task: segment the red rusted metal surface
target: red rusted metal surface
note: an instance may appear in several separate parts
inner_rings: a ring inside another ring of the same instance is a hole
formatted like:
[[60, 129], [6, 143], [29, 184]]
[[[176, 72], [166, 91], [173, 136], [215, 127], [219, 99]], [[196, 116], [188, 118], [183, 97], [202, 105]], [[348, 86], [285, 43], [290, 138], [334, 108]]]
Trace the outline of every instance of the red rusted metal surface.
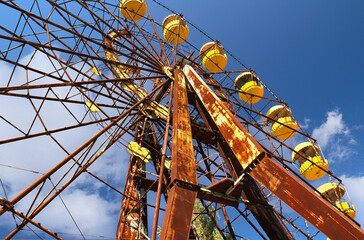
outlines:
[[[185, 65], [184, 71], [191, 85], [204, 105], [219, 130], [237, 159], [245, 170], [250, 164], [254, 162], [250, 175], [264, 186], [324, 234], [332, 239], [354, 239], [352, 240], [364, 239], [364, 231], [349, 218], [340, 212], [301, 181], [271, 158], [267, 157], [264, 150], [259, 144], [232, 114], [216, 95], [189, 65]], [[256, 162], [259, 155], [260, 161]]]
[[[162, 156], [160, 160], [160, 164], [158, 167], [158, 163], [155, 163], [156, 168], [157, 172], [159, 171], [158, 181], [157, 192], [155, 208], [153, 223], [152, 235], [151, 239], [154, 240], [156, 239], [158, 222], [159, 217], [160, 205], [160, 201], [162, 192], [162, 188], [167, 185], [169, 175], [168, 171], [165, 171], [165, 163], [166, 153], [168, 145], [168, 141], [171, 118], [171, 117], [172, 116], [168, 115], [166, 128], [165, 130], [163, 147], [162, 152]], [[168, 112], [171, 112], [172, 104], [172, 98], [173, 96], [174, 95], [170, 94], [169, 104], [168, 108]], [[165, 191], [164, 190], [164, 195], [167, 199], [167, 195]], [[157, 142], [156, 137], [155, 139], [154, 137], [155, 145]], [[173, 88], [173, 83], [171, 83], [171, 88]]]
[[206, 126], [201, 126], [196, 124], [192, 124], [191, 126], [192, 130], [192, 137], [198, 141], [202, 143], [207, 144], [215, 145], [216, 143], [216, 138], [215, 134], [211, 131], [208, 130]]
[[[254, 180], [248, 175], [243, 178], [242, 184], [243, 188], [241, 193], [244, 199], [248, 200], [252, 204], [248, 205], [252, 214], [263, 229], [267, 236], [271, 239], [289, 240], [293, 238], [283, 223], [277, 215], [273, 208], [265, 207], [269, 205], [263, 193]], [[210, 131], [214, 131], [217, 140], [216, 142], [220, 153], [226, 164], [233, 179], [237, 180], [243, 169], [239, 162], [225, 140], [217, 134], [218, 129], [206, 110], [201, 101], [195, 99], [195, 103], [194, 105], [204, 120]], [[228, 202], [224, 199], [225, 203], [221, 201], [221, 198], [215, 198], [211, 200], [212, 196], [207, 196], [210, 201], [215, 201], [233, 206], [237, 204], [237, 202]], [[232, 106], [227, 102], [222, 101], [222, 104], [226, 105], [228, 109], [232, 109]], [[211, 83], [215, 83], [215, 80], [209, 77], [205, 79]], [[218, 93], [221, 92], [219, 99], [223, 93], [220, 89], [215, 89]]]
[[117, 231], [116, 239], [120, 240], [125, 239], [143, 239], [145, 237], [138, 232], [143, 231], [144, 227], [141, 216], [140, 199], [140, 192], [137, 190], [134, 177], [138, 169], [142, 167], [141, 160], [134, 157], [137, 161], [135, 162], [133, 161], [132, 157], [130, 161], [124, 192], [125, 196], [123, 199], [120, 213], [118, 226]]
[[185, 65], [184, 71], [190, 83], [202, 102], [221, 133], [226, 140], [230, 148], [234, 148], [236, 156], [240, 163], [244, 169], [253, 161], [257, 158], [260, 153], [264, 152], [263, 148], [258, 143], [247, 131], [232, 114], [225, 104], [221, 104], [221, 100], [216, 96], [202, 79], [196, 73], [191, 66]]
[[271, 158], [264, 157], [262, 161], [253, 169], [250, 175], [258, 181], [289, 206], [329, 238], [333, 240], [337, 239], [354, 240], [364, 239], [364, 231], [348, 217], [333, 207], [332, 205], [295, 177], [289, 172]]
[[178, 67], [174, 72], [175, 80], [174, 88], [173, 119], [172, 152], [171, 181], [172, 186], [168, 195], [168, 200], [161, 233], [160, 239], [188, 239], [189, 235], [195, 200], [198, 192], [194, 188], [197, 184], [196, 164], [195, 162], [190, 119], [187, 96], [186, 81], [184, 76], [181, 70]]
[[188, 105], [186, 86], [186, 81], [183, 72], [177, 68], [175, 72], [174, 100], [173, 107], [173, 122], [172, 159], [171, 178], [171, 182], [177, 179], [187, 183], [193, 184], [197, 184], [196, 165], [194, 157], [194, 152], [192, 140], [192, 135], [190, 117]]
[[[215, 194], [207, 194], [207, 193], [203, 191], [199, 191], [197, 196], [201, 199], [214, 202], [220, 203], [231, 206], [236, 207], [238, 207], [239, 203], [239, 201], [234, 201], [231, 199], [222, 197]], [[206, 189], [211, 191], [214, 193], [219, 193], [225, 195], [226, 191], [234, 184], [234, 181], [230, 179], [225, 178], [207, 187], [206, 188]], [[242, 189], [242, 185], [240, 183], [235, 190], [230, 194], [227, 197], [231, 196], [238, 199], [240, 198]]]
[[[205, 188], [215, 192], [223, 193], [225, 194], [228, 189], [234, 184], [234, 181], [230, 179], [226, 178], [225, 178]], [[243, 187], [242, 184], [238, 184], [236, 188], [228, 195], [231, 196], [239, 198], [241, 196], [242, 188]]]

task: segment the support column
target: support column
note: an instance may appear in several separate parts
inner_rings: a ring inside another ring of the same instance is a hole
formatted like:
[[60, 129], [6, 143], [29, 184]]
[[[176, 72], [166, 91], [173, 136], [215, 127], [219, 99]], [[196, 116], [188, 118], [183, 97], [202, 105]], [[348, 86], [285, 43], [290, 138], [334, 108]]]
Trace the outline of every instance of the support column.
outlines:
[[196, 165], [192, 140], [192, 135], [186, 87], [186, 81], [183, 73], [178, 66], [174, 73], [175, 80], [174, 87], [173, 118], [172, 153], [171, 180], [171, 185], [168, 196], [168, 200], [161, 233], [160, 239], [188, 239], [190, 231], [190, 227], [193, 214], [194, 205], [197, 194], [197, 182]]
[[[140, 235], [140, 231], [139, 230], [143, 231], [144, 227], [141, 218], [141, 210], [139, 202], [140, 200], [140, 193], [137, 189], [134, 178], [137, 170], [142, 167], [140, 160], [133, 156], [131, 156], [126, 183], [125, 185], [124, 196], [120, 213], [116, 239], [118, 240], [127, 239], [144, 239], [144, 237]], [[137, 162], [133, 161], [133, 158], [138, 161]]]

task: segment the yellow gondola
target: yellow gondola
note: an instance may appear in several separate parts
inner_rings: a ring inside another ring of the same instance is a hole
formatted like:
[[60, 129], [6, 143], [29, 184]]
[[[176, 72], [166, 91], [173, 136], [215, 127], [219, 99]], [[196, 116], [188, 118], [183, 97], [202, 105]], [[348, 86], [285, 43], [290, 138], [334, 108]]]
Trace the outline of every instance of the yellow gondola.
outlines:
[[122, 15], [126, 18], [130, 20], [134, 19], [135, 21], [142, 19], [145, 14], [147, 10], [147, 6], [144, 0], [123, 0], [121, 1], [120, 2], [120, 11]]
[[100, 111], [100, 110], [97, 105], [90, 102], [85, 102], [85, 103], [90, 110], [91, 112], [95, 112]]
[[311, 157], [318, 156], [320, 153], [320, 148], [312, 143], [310, 142], [304, 142], [302, 143], [301, 143], [295, 147], [293, 152], [292, 153], [292, 162], [294, 162], [294, 160], [297, 160], [301, 166], [309, 157]]
[[338, 209], [346, 214], [351, 218], [354, 219], [356, 214], [356, 210], [354, 205], [353, 204], [350, 208], [350, 206], [348, 202], [340, 202], [342, 203], [337, 203], [336, 206]]
[[289, 109], [282, 105], [278, 105], [271, 107], [268, 111], [266, 115], [267, 117], [266, 121], [269, 123], [273, 124], [275, 122], [280, 118], [282, 117], [291, 116], [292, 113], [291, 112]]
[[333, 183], [330, 182], [322, 185], [318, 188], [317, 189], [318, 192], [325, 197], [330, 201], [333, 203], [341, 199], [345, 193], [345, 189], [341, 186], [339, 184]]
[[[254, 81], [252, 81], [242, 85], [244, 86], [240, 89], [239, 98], [245, 102], [249, 104], [253, 104], [258, 102], [260, 100], [264, 93], [264, 90], [262, 86], [258, 85], [258, 83]], [[252, 94], [254, 95], [249, 95]]]
[[150, 162], [151, 160], [151, 155], [150, 151], [146, 148], [145, 147], [141, 147], [139, 157], [145, 162]]
[[215, 73], [221, 71], [226, 67], [227, 63], [227, 58], [226, 54], [223, 54], [223, 47], [215, 42], [209, 42], [202, 46], [200, 50], [200, 58], [202, 59], [202, 63], [205, 68], [211, 72]]
[[[244, 72], [242, 73], [236, 77], [235, 82], [235, 87], [241, 91], [239, 94], [239, 98], [245, 102], [249, 104], [253, 104], [259, 101], [263, 95], [264, 93], [264, 89], [263, 87], [259, 85], [259, 78], [250, 72]], [[249, 94], [254, 94], [252, 95]]]
[[141, 159], [145, 162], [150, 162], [151, 160], [151, 155], [150, 151], [146, 148], [145, 147], [141, 147], [137, 142], [131, 141], [133, 142], [130, 142], [127, 148], [128, 151], [133, 155]]
[[133, 155], [135, 155], [139, 153], [140, 152], [140, 148], [141, 148], [139, 144], [137, 142], [131, 141], [133, 142], [130, 142], [127, 148], [128, 151]]
[[181, 17], [177, 15], [173, 14], [166, 17], [162, 23], [162, 28], [164, 39], [174, 45], [183, 43], [187, 38], [189, 34], [189, 29], [184, 19]]
[[273, 135], [282, 140], [285, 140], [290, 138], [294, 136], [296, 133], [298, 126], [296, 122], [290, 117], [281, 117], [283, 118], [279, 118], [277, 122], [273, 124], [271, 131]]
[[166, 169], [170, 170], [171, 168], [171, 161], [169, 160], [165, 160], [165, 161], [164, 165]]
[[297, 130], [298, 126], [298, 125], [291, 117], [291, 111], [284, 106], [280, 105], [276, 105], [278, 106], [273, 106], [266, 114], [267, 118], [267, 122], [273, 124], [272, 127], [271, 131], [273, 135], [282, 140], [285, 140], [290, 138], [294, 136]]
[[316, 157], [313, 157], [303, 163], [300, 168], [300, 172], [302, 176], [309, 180], [316, 180], [322, 177], [326, 174], [326, 172], [328, 169], [328, 164], [327, 160], [321, 160], [323, 159], [319, 156], [314, 156]]

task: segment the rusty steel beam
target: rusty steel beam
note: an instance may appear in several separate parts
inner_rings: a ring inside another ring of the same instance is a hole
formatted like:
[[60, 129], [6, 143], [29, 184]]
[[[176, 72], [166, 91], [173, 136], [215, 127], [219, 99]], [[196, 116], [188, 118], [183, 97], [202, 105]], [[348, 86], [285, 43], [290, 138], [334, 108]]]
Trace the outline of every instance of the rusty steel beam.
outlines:
[[254, 138], [249, 134], [245, 134], [245, 132], [241, 130], [243, 127], [240, 122], [236, 119], [222, 102], [216, 95], [198, 75], [192, 67], [188, 65], [186, 65], [183, 70], [192, 86], [212, 119], [225, 139], [228, 139], [227, 142], [230, 147], [235, 149], [235, 154], [241, 165], [244, 169], [250, 165], [264, 150]]
[[250, 175], [259, 182], [320, 231], [328, 237], [332, 239], [338, 239], [355, 240], [364, 239], [364, 231], [349, 218], [338, 210], [333, 206], [292, 174], [269, 156], [260, 145], [231, 113], [226, 106], [197, 74], [192, 67], [185, 65], [184, 71], [190, 83], [207, 110], [232, 151], [244, 170], [251, 170]]
[[235, 208], [238, 213], [239, 211], [239, 213], [250, 225], [260, 236], [263, 240], [267, 240], [266, 236], [259, 230], [253, 222], [251, 222], [251, 221], [246, 214], [237, 207]]
[[[274, 239], [287, 240], [292, 239], [283, 222], [281, 222], [275, 212], [269, 205], [263, 194], [254, 180], [248, 175], [242, 180], [242, 190], [240, 187], [240, 193], [243, 197], [245, 199], [254, 204], [254, 208], [251, 208], [251, 212], [259, 224], [270, 239]], [[222, 134], [216, 134], [216, 142], [220, 153], [226, 164], [233, 179], [237, 180], [243, 169], [236, 157], [223, 137], [219, 136]], [[218, 132], [218, 128], [209, 115], [209, 114], [200, 100], [196, 97], [194, 105], [204, 120], [210, 131]], [[233, 108], [228, 102], [222, 101], [222, 102], [229, 110]], [[221, 92], [218, 98], [224, 97], [224, 93], [220, 91], [220, 89], [216, 88], [216, 92]], [[210, 82], [214, 82], [215, 80], [211, 78], [206, 78]], [[228, 187], [225, 187], [225, 192], [227, 191]], [[236, 189], [229, 195], [232, 195]], [[253, 207], [252, 203], [251, 205], [247, 205]]]
[[174, 73], [175, 80], [174, 87], [173, 120], [172, 151], [171, 182], [171, 187], [168, 194], [168, 199], [160, 239], [188, 239], [190, 231], [190, 227], [193, 214], [193, 211], [198, 189], [197, 185], [196, 162], [195, 163], [190, 119], [185, 78], [179, 67], [178, 66]]
[[[71, 99], [55, 97], [43, 96], [29, 94], [25, 94], [13, 93], [5, 92], [5, 93], [0, 91], [0, 95], [15, 97], [20, 98], [27, 98], [45, 100], [55, 102], [68, 103], [85, 105], [85, 101], [77, 100], [71, 100]], [[106, 104], [93, 101], [98, 107], [113, 108], [121, 108], [120, 105], [112, 104]], [[130, 99], [129, 101], [125, 101], [120, 99], [118, 102], [124, 104], [130, 104]], [[117, 101], [115, 100], [117, 99], [113, 98], [114, 101]], [[51, 90], [53, 93], [52, 89]]]
[[[163, 44], [163, 43], [160, 37], [159, 38], [158, 29], [157, 31], [156, 26], [153, 18], [150, 12], [147, 2], [145, 1], [146, 6], [147, 4], [147, 9], [148, 15], [152, 23], [154, 30], [155, 33], [157, 38], [160, 45], [161, 47]], [[166, 53], [163, 47], [161, 48], [164, 58], [165, 56], [166, 62], [167, 60], [167, 65], [170, 66], [170, 62], [169, 61]]]
[[[240, 188], [240, 194], [245, 199], [253, 203], [250, 205], [255, 208], [251, 208], [251, 212], [264, 231], [270, 239], [274, 239], [287, 240], [292, 239], [289, 233], [274, 211], [269, 205], [263, 194], [259, 188], [256, 182], [248, 175], [242, 181], [241, 188], [239, 183], [237, 188]], [[222, 157], [226, 163], [230, 173], [231, 173], [233, 179], [236, 180], [240, 177], [239, 176], [243, 169], [239, 162], [224, 139], [220, 139], [223, 137], [217, 137], [217, 145]], [[207, 111], [203, 109], [203, 105], [200, 101], [196, 101], [196, 107], [202, 116], [205, 122], [208, 123], [210, 129], [216, 130], [218, 128], [216, 126], [208, 115]], [[225, 192], [226, 192], [229, 187], [225, 187]], [[230, 194], [232, 195], [236, 189]]]
[[[30, 41], [23, 39], [19, 37], [14, 37], [0, 34], [0, 38], [3, 39], [20, 43], [25, 44], [26, 44], [35, 48], [43, 49], [47, 49], [53, 51], [55, 51], [67, 54], [75, 54], [74, 50], [69, 50], [62, 48], [51, 46], [48, 44], [44, 44]], [[115, 64], [121, 65], [127, 67], [133, 68], [134, 66], [129, 64], [123, 63], [119, 63], [99, 57], [93, 55], [89, 55], [84, 53], [78, 52], [77, 54], [78, 56], [93, 60], [98, 60], [106, 62], [106, 63]], [[151, 72], [163, 74], [163, 72], [157, 70], [139, 67], [140, 70], [143, 70]]]
[[[126, 181], [124, 189], [124, 195], [120, 212], [116, 236], [116, 240], [129, 239], [144, 239], [144, 236], [148, 234], [147, 213], [146, 205], [141, 202], [146, 202], [145, 187], [141, 183], [136, 176], [145, 177], [145, 173], [141, 173], [139, 170], [143, 169], [146, 166], [143, 166], [143, 160], [135, 156], [131, 155], [128, 168]], [[142, 130], [136, 123], [135, 130], [135, 135], [134, 141], [136, 141], [143, 135], [145, 128], [146, 124], [146, 120], [145, 118]]]
[[[150, 48], [146, 48], [146, 52], [147, 50], [155, 59], [157, 61], [162, 65], [165, 65], [165, 63], [159, 53], [154, 46], [150, 41], [149, 38], [144, 32], [141, 28], [136, 20], [130, 14], [129, 9], [128, 11], [126, 7], [126, 11], [129, 16], [133, 22], [134, 24], [134, 26], [136, 26], [147, 42], [150, 47], [151, 48], [152, 48], [155, 53], [154, 55], [152, 52], [148, 49]], [[114, 15], [112, 11], [109, 10], [106, 6], [101, 3], [108, 12], [116, 19], [121, 22], [121, 20], [119, 20], [118, 16]], [[120, 3], [124, 8], [125, 6], [122, 1]], [[162, 47], [162, 43], [160, 41], [160, 43]], [[141, 43], [140, 39], [139, 42]]]
[[[72, 86], [76, 86], [93, 84], [112, 83], [116, 83], [120, 82], [120, 78], [114, 78], [110, 79], [98, 80], [82, 81], [74, 82], [68, 81], [60, 83], [37, 84], [31, 85], [7, 86], [9, 87], [0, 87], [0, 91], [1, 93], [11, 91], [19, 90], [38, 89], [45, 88], [45, 89], [57, 87]], [[131, 80], [129, 81], [139, 80], [152, 79], [160, 77], [160, 78], [165, 77], [167, 76], [165, 75], [158, 75], [160, 76], [141, 77], [123, 78], [123, 80]]]
[[209, 130], [206, 126], [202, 126], [195, 123], [192, 123], [191, 125], [192, 133], [192, 137], [198, 141], [205, 144], [216, 145], [216, 136], [214, 132]]
[[[225, 192], [217, 191], [212, 191], [209, 187], [207, 188], [200, 188], [197, 193], [197, 198], [208, 201], [216, 202], [219, 203], [226, 205], [237, 207], [239, 203], [249, 203], [249, 201], [243, 199], [236, 195], [237, 194], [231, 195], [226, 195]], [[154, 180], [137, 175], [136, 174], [133, 178], [138, 181], [140, 181], [140, 185], [141, 185], [146, 189], [156, 192], [157, 192], [158, 188], [157, 184], [156, 183], [160, 184], [158, 180]], [[124, 196], [127, 197], [131, 198], [125, 192]], [[163, 185], [162, 188], [162, 192], [166, 190], [165, 189]], [[233, 182], [230, 179], [231, 183]]]
[[[158, 67], [159, 69], [158, 65], [154, 66], [145, 62], [143, 62], [133, 56], [128, 55], [115, 49], [114, 48], [115, 45], [114, 40], [120, 40], [123, 36], [123, 40], [124, 39], [132, 37], [129, 31], [124, 29], [125, 30], [120, 30], [114, 31], [115, 35], [113, 36], [111, 31], [108, 35], [107, 34], [104, 38], [103, 43], [104, 44], [103, 48], [107, 59], [110, 60], [117, 62], [116, 66], [122, 68], [126, 68], [121, 64], [125, 64], [118, 59], [114, 58], [109, 58], [108, 56], [109, 54], [116, 55], [118, 54], [136, 62], [138, 62], [146, 66], [148, 66], [152, 68]], [[132, 48], [126, 46], [126, 45], [119, 43], [121, 45], [126, 49], [130, 51], [135, 53]], [[131, 67], [130, 69], [136, 68], [134, 67], [128, 66]], [[143, 57], [138, 54], [142, 59]], [[149, 60], [148, 58], [145, 60]]]
[[[246, 199], [254, 199], [254, 203], [247, 206], [252, 213], [260, 225], [271, 239], [272, 234], [273, 235], [282, 239], [293, 239], [293, 238], [282, 221], [277, 215], [272, 207], [268, 203], [264, 195], [257, 184], [251, 176], [246, 175], [242, 181], [243, 185], [243, 193]], [[274, 224], [271, 222], [274, 221]]]
[[275, 195], [324, 234], [331, 239], [336, 239], [355, 240], [364, 239], [364, 231], [347, 216], [342, 213], [327, 201], [302, 182], [295, 178], [292, 174], [271, 158], [266, 156], [261, 161], [252, 171], [250, 175], [268, 189]]
[[[99, 152], [85, 163], [83, 166], [78, 164], [77, 164], [80, 168], [80, 169], [76, 171], [74, 175], [64, 184], [57, 190], [55, 186], [49, 193], [50, 193], [54, 190], [56, 191], [46, 199], [43, 200], [37, 207], [28, 217], [32, 219], [36, 216], [47, 206], [58, 196], [72, 183], [93, 164], [112, 144], [116, 142], [124, 135], [126, 131], [124, 131], [121, 133], [111, 141], [109, 145]], [[10, 233], [3, 240], [12, 239], [14, 235], [18, 233], [28, 222], [25, 218], [22, 223], [19, 225]], [[8, 209], [4, 208], [0, 209], [8, 212]], [[14, 205], [10, 200], [9, 203], [10, 204]], [[48, 174], [49, 173], [45, 173], [44, 175]]]
[[76, 128], [90, 125], [108, 121], [111, 121], [117, 118], [115, 117], [111, 117], [109, 118], [105, 118], [93, 121], [86, 122], [78, 124], [72, 125], [65, 127], [54, 129], [50, 130], [22, 136], [8, 139], [4, 140], [0, 140], [0, 145], [3, 144], [18, 141], [35, 137], [37, 137], [52, 134], [58, 132], [64, 131]]
[[[160, 201], [162, 192], [163, 182], [167, 184], [167, 176], [170, 176], [169, 175], [168, 171], [165, 171], [165, 163], [166, 153], [168, 145], [169, 129], [170, 129], [171, 115], [169, 114], [167, 120], [164, 137], [162, 153], [162, 157], [160, 159], [160, 164], [159, 168], [158, 165], [155, 160], [154, 162], [157, 173], [159, 169], [158, 183], [156, 200], [154, 218], [153, 222], [152, 235], [151, 239], [154, 240], [156, 239], [158, 221], [159, 215]], [[171, 112], [172, 104], [172, 100], [173, 94], [170, 94], [168, 110], [169, 113]], [[157, 140], [155, 139], [154, 138], [155, 144], [157, 144]], [[173, 89], [173, 81], [171, 85]], [[167, 194], [165, 194], [165, 197], [167, 197]], [[154, 133], [153, 136], [155, 137]]]
[[[53, 73], [46, 73], [16, 62], [14, 62], [8, 59], [0, 57], [0, 60], [10, 63], [23, 68], [26, 70], [29, 70], [54, 79], [59, 81], [65, 83], [65, 86], [70, 86], [70, 87], [75, 86], [80, 89], [77, 89], [82, 93], [84, 92], [80, 90], [81, 89], [87, 91], [106, 97], [110, 98], [113, 100], [123, 103], [125, 102], [113, 97], [109, 94], [109, 95], [102, 93], [99, 92], [85, 86], [83, 85], [91, 84], [89, 81], [77, 81], [79, 82], [68, 81], [65, 79], [56, 77], [51, 74]], [[96, 80], [91, 83], [93, 84], [98, 83], [102, 84], [107, 90], [107, 88], [104, 84], [108, 82], [113, 83], [120, 82], [120, 78], [111, 78], [113, 79]], [[33, 87], [28, 88], [24, 88], [24, 86], [35, 86], [33, 85], [23, 85], [23, 87], [19, 86], [21, 88], [15, 89], [7, 89], [6, 87], [1, 89], [0, 94], [4, 94], [11, 90], [27, 90], [33, 88]], [[68, 65], [68, 68], [72, 69], [74, 71], [78, 72], [84, 76], [84, 77], [89, 78], [89, 76], [79, 72], [78, 70], [71, 65]], [[39, 86], [34, 88], [39, 88], [41, 87], [48, 88], [53, 86], [37, 85]], [[47, 52], [41, 49], [37, 49], [45, 54], [49, 54]], [[68, 64], [67, 63], [60, 61], [64, 64]], [[49, 57], [53, 58], [53, 56], [49, 55]], [[33, 97], [30, 94], [29, 97]], [[60, 86], [60, 87], [64, 87], [64, 86]], [[87, 99], [86, 95], [85, 98]]]
[[142, 168], [142, 164], [141, 159], [132, 156], [130, 159], [128, 174], [125, 185], [124, 196], [122, 203], [117, 230], [116, 238], [117, 240], [128, 239], [145, 239], [139, 233], [139, 231], [144, 229], [143, 221], [141, 221], [141, 208], [139, 203], [141, 195], [136, 186], [135, 179], [138, 169]]
[[[198, 146], [200, 150], [202, 150], [201, 153], [200, 153], [204, 160], [204, 163], [206, 167], [207, 172], [207, 176], [213, 185], [215, 184], [217, 185], [221, 185], [218, 183], [224, 181], [224, 179], [220, 181], [217, 183], [215, 181], [214, 175], [212, 173], [211, 175], [211, 170], [210, 166], [207, 162], [208, 155], [207, 157], [206, 155], [201, 148], [201, 143], [198, 143]], [[232, 240], [236, 240], [235, 234], [234, 230], [232, 226], [226, 210], [224, 205], [221, 201], [220, 206], [220, 207], [222, 211], [231, 236], [234, 239]], [[240, 200], [241, 190], [240, 186], [236, 187], [233, 192], [237, 193], [238, 197], [239, 201]], [[225, 180], [229, 181], [228, 178], [225, 178]], [[223, 191], [223, 193], [226, 193], [226, 191]], [[233, 181], [231, 180], [230, 180], [231, 182]]]

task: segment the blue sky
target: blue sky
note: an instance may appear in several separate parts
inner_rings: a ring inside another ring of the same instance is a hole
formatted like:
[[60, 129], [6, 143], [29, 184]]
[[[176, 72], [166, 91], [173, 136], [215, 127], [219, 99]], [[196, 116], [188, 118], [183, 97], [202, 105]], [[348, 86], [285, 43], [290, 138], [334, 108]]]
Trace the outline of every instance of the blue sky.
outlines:
[[[205, 1], [186, 0], [182, 1], [168, 1], [164, 0], [160, 2], [181, 13], [191, 22], [217, 40], [229, 51], [247, 66], [255, 70], [263, 82], [280, 98], [289, 104], [295, 118], [307, 132], [317, 138], [335, 175], [342, 178], [358, 211], [357, 221], [364, 225], [364, 194], [361, 189], [364, 182], [364, 166], [362, 154], [364, 150], [364, 97], [362, 91], [364, 87], [364, 2], [359, 0], [345, 1], [330, 0], [316, 1], [283, 1], [275, 2], [266, 0], [250, 1], [219, 1], [215, 0]], [[188, 39], [198, 47], [204, 43], [196, 36], [191, 35]], [[161, 22], [165, 16], [151, 11], [153, 15]], [[94, 197], [95, 206], [99, 204], [101, 200]], [[82, 193], [74, 193], [86, 198]]]

